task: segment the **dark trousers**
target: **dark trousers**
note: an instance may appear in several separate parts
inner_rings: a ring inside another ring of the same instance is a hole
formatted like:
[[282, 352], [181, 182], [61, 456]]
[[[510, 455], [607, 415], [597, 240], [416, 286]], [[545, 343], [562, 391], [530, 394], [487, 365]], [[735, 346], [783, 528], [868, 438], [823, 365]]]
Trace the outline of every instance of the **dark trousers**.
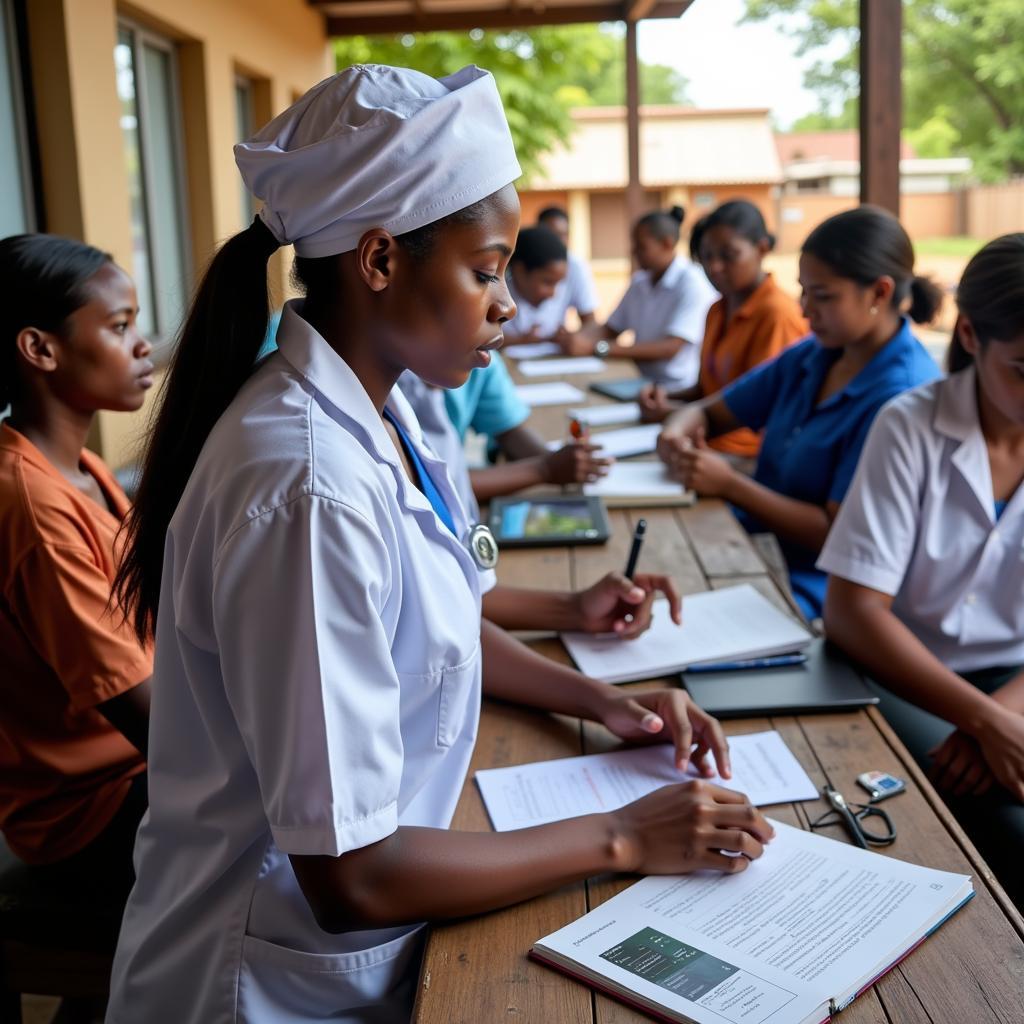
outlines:
[[[997, 785], [984, 796], [955, 797], [947, 793], [940, 794], [1017, 906], [1024, 911], [1024, 869], [1020, 866], [1024, 860], [1024, 804], [1017, 801], [1003, 788]], [[917, 762], [927, 770], [932, 763], [928, 753], [954, 730], [950, 723], [902, 699], [872, 681], [871, 686], [880, 698], [879, 709]], [[987, 694], [993, 692], [1019, 672], [1019, 667], [986, 669], [961, 675]]]

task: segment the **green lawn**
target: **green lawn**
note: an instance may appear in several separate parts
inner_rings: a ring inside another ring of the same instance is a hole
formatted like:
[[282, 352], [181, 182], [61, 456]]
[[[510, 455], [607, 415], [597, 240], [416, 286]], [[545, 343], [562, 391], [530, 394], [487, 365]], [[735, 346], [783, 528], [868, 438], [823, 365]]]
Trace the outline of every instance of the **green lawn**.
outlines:
[[916, 254], [920, 256], [944, 256], [970, 258], [984, 244], [984, 240], [963, 236], [921, 239], [914, 242]]

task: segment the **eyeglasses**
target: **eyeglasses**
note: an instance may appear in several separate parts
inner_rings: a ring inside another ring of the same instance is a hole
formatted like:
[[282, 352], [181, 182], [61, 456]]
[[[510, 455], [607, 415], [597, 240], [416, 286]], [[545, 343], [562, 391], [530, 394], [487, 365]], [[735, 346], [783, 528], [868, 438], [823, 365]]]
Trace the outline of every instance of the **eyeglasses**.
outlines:
[[[895, 841], [897, 834], [891, 818], [885, 810], [873, 804], [848, 803], [840, 792], [827, 785], [821, 788], [823, 797], [829, 804], [831, 809], [815, 821], [810, 823], [811, 830], [841, 824], [845, 827], [853, 841], [864, 850], [874, 846], [889, 846]], [[879, 819], [880, 826], [872, 828], [865, 827], [865, 822], [871, 819]]]

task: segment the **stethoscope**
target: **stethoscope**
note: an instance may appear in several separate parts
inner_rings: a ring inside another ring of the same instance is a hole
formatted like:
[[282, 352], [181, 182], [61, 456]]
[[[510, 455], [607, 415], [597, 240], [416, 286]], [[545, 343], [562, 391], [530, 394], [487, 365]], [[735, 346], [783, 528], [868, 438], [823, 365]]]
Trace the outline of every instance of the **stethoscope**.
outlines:
[[462, 540], [478, 568], [488, 570], [493, 569], [497, 565], [499, 552], [495, 538], [488, 526], [482, 523], [476, 523], [469, 528]]

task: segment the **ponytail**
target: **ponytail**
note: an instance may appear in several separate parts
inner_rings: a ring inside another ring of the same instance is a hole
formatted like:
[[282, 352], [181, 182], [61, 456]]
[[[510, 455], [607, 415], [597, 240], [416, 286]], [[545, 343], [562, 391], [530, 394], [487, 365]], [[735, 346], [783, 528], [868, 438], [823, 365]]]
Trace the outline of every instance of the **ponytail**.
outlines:
[[135, 503], [123, 526], [126, 547], [114, 584], [114, 592], [125, 615], [131, 619], [137, 636], [143, 641], [155, 631], [167, 529], [208, 435], [250, 375], [263, 342], [269, 318], [267, 261], [279, 244], [258, 216], [248, 228], [228, 240], [215, 254], [194, 297], [189, 313], [179, 335], [170, 368], [161, 389], [159, 410], [149, 434], [142, 475]]
[[676, 244], [679, 240], [681, 226], [685, 218], [685, 208], [675, 205], [669, 209], [652, 211], [640, 217], [634, 226], [634, 231], [642, 226], [655, 238], [662, 241], [669, 240]]
[[907, 312], [909, 316], [915, 323], [924, 324], [931, 322], [935, 317], [940, 309], [943, 297], [942, 288], [929, 278], [918, 276], [914, 276], [911, 281], [909, 290], [910, 302]]

